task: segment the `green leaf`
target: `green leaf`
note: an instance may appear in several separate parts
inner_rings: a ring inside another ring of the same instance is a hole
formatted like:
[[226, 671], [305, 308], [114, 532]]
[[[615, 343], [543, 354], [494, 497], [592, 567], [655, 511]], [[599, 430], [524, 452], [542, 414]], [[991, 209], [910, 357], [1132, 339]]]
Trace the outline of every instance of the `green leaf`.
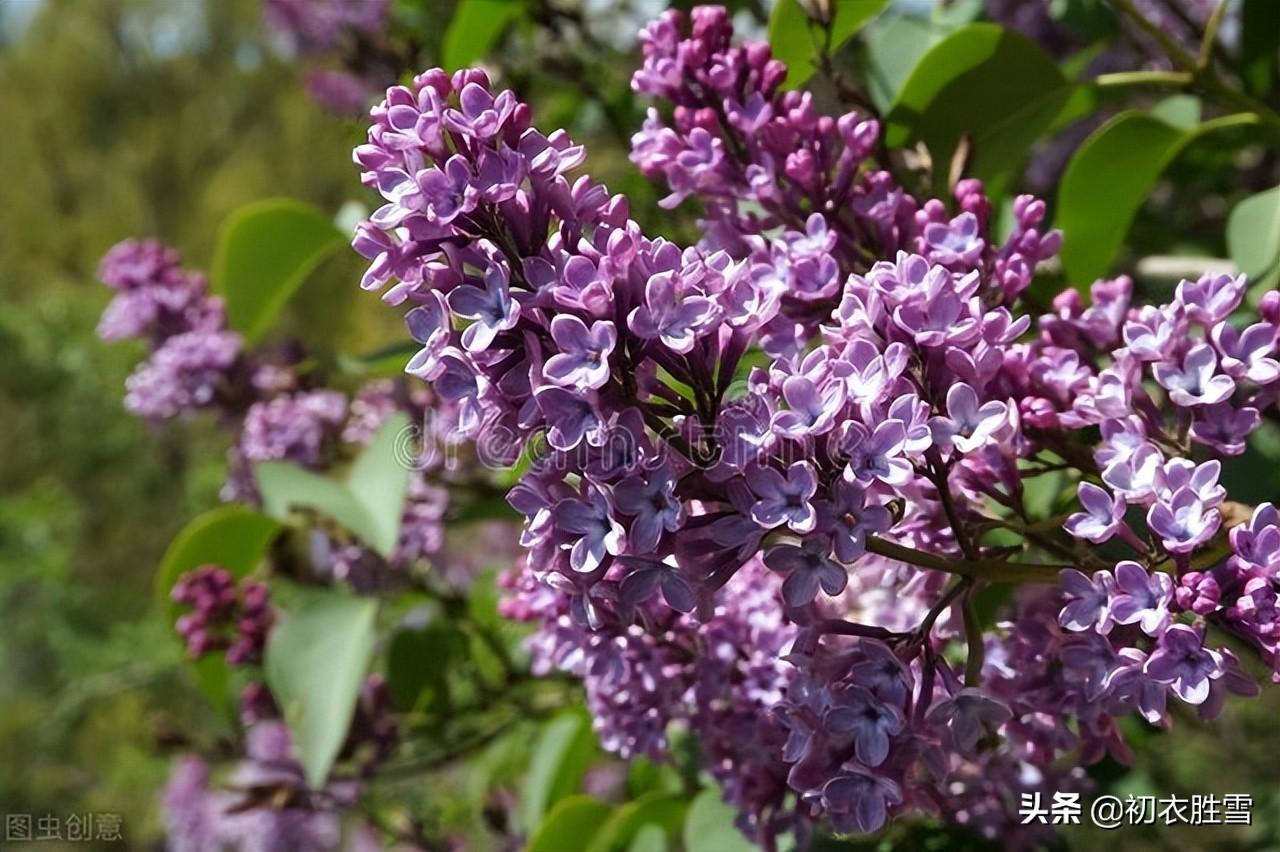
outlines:
[[590, 796], [578, 795], [561, 800], [538, 826], [524, 852], [564, 852], [569, 849], [582, 849], [608, 819], [611, 810], [608, 805]]
[[908, 15], [888, 13], [869, 24], [863, 44], [866, 55], [865, 77], [869, 94], [875, 106], [883, 113], [887, 113], [919, 61], [944, 35], [928, 21]]
[[220, 229], [211, 271], [211, 287], [225, 300], [228, 323], [251, 343], [257, 341], [272, 325], [289, 299], [320, 261], [347, 241], [344, 236], [327, 217], [311, 206], [292, 199], [271, 199], [250, 204], [235, 211], [227, 218]]
[[459, 0], [445, 34], [442, 51], [442, 64], [448, 70], [457, 70], [469, 66], [488, 55], [508, 26], [522, 15], [522, 4], [517, 0]]
[[644, 795], [618, 808], [599, 830], [586, 847], [587, 852], [626, 852], [640, 830], [648, 826], [657, 826], [669, 837], [674, 838], [683, 824], [689, 805], [682, 793], [653, 792]]
[[628, 852], [666, 852], [671, 848], [668, 843], [667, 835], [660, 826], [651, 824], [641, 827], [628, 848]]
[[543, 728], [531, 758], [524, 786], [523, 809], [524, 824], [529, 826], [538, 825], [549, 809], [562, 799], [579, 790], [587, 768], [596, 755], [596, 739], [585, 711], [577, 709], [562, 713], [551, 720]]
[[376, 602], [332, 590], [304, 594], [296, 608], [285, 614], [269, 635], [264, 666], [267, 682], [283, 710], [308, 781], [313, 788], [322, 787], [346, 737], [373, 649]]
[[1243, 273], [1254, 279], [1262, 278], [1275, 267], [1280, 257], [1280, 187], [1276, 187], [1249, 197], [1238, 203], [1230, 213], [1227, 224], [1226, 237], [1229, 255]]
[[683, 829], [684, 852], [752, 852], [755, 848], [735, 826], [736, 812], [722, 800], [720, 789], [714, 786], [701, 791], [690, 805]]
[[1061, 255], [1068, 277], [1078, 287], [1084, 288], [1107, 273], [1124, 240], [1135, 215], [1165, 169], [1184, 147], [1195, 139], [1214, 130], [1247, 123], [1247, 118], [1228, 116], [1203, 123], [1184, 131], [1148, 114], [1132, 111], [1119, 114], [1092, 134], [1075, 153], [1064, 174], [1059, 193], [1055, 225], [1063, 231], [1064, 243]]
[[171, 542], [156, 573], [155, 591], [170, 624], [177, 620], [180, 607], [169, 598], [170, 590], [181, 575], [205, 564], [216, 564], [238, 578], [248, 575], [258, 564], [267, 548], [282, 528], [279, 522], [242, 506], [229, 505], [208, 511], [191, 521]]
[[397, 414], [387, 418], [352, 465], [344, 481], [319, 475], [292, 463], [277, 461], [260, 462], [254, 468], [265, 512], [276, 519], [286, 519], [292, 508], [305, 508], [315, 510], [340, 523], [383, 557], [389, 557], [397, 545], [401, 518], [410, 476], [410, 465], [403, 455], [401, 443], [409, 423], [407, 415]]
[[393, 343], [362, 355], [338, 353], [336, 359], [338, 368], [345, 374], [367, 378], [395, 377], [403, 374], [405, 367], [414, 354], [421, 348], [420, 344], [407, 340]]
[[1030, 39], [992, 24], [982, 23], [961, 27], [931, 48], [915, 66], [889, 112], [885, 143], [896, 148], [922, 140], [930, 150], [936, 180], [945, 180], [951, 158], [962, 137], [969, 136], [975, 143], [975, 152], [982, 147], [1000, 147], [999, 153], [981, 160], [986, 171], [1003, 174], [1021, 161], [1007, 152], [1022, 152], [1052, 124], [1071, 99], [1076, 87], [1066, 79], [1052, 58]]
[[[778, 0], [769, 19], [768, 39], [773, 56], [786, 64], [789, 69], [782, 88], [796, 88], [808, 80], [818, 68], [821, 47], [827, 36], [822, 25], [812, 19], [797, 0]], [[833, 15], [830, 27], [829, 54], [834, 52], [888, 5], [888, 0], [832, 0]]]
[[387, 683], [393, 705], [400, 711], [407, 712], [419, 709], [425, 704], [436, 712], [448, 712], [451, 698], [448, 679], [451, 663], [467, 653], [469, 645], [466, 635], [450, 624], [432, 624], [421, 630], [400, 630], [391, 640], [386, 656]]
[[1154, 105], [1150, 111], [1151, 115], [1176, 128], [1186, 131], [1192, 130], [1200, 123], [1202, 107], [1200, 98], [1193, 95], [1183, 94], [1176, 94], [1163, 99]]

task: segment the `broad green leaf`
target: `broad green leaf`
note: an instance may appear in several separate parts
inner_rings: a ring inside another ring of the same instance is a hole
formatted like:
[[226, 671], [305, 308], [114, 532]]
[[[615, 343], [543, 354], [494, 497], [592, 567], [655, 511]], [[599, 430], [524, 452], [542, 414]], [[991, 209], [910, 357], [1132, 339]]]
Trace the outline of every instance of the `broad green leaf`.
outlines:
[[459, 0], [445, 34], [442, 51], [442, 64], [448, 70], [456, 70], [469, 66], [488, 55], [508, 26], [522, 15], [522, 3], [518, 0]]
[[398, 541], [401, 520], [411, 473], [413, 446], [404, 442], [413, 438], [408, 417], [403, 414], [396, 414], [386, 419], [354, 462], [348, 475], [347, 486], [352, 495], [366, 509], [374, 524], [375, 538], [370, 541], [385, 556], [393, 551]]
[[533, 833], [525, 852], [565, 852], [569, 850], [583, 849], [609, 817], [611, 809], [608, 805], [590, 796], [576, 795], [562, 800], [551, 810]]
[[768, 31], [768, 39], [773, 56], [787, 65], [788, 72], [783, 88], [795, 88], [803, 84], [817, 71], [820, 53], [825, 41], [828, 54], [834, 54], [846, 40], [855, 34], [888, 5], [888, 0], [831, 0], [833, 14], [829, 34], [821, 24], [811, 19], [799, 0], [778, 0], [770, 16]]
[[723, 802], [719, 788], [714, 786], [701, 791], [690, 805], [684, 825], [683, 838], [685, 852], [752, 852], [755, 848], [735, 826], [736, 811]]
[[1163, 171], [1187, 144], [1213, 130], [1247, 123], [1247, 118], [1228, 116], [1208, 121], [1184, 131], [1148, 114], [1132, 111], [1120, 114], [1093, 133], [1075, 153], [1064, 174], [1059, 192], [1055, 225], [1063, 231], [1064, 243], [1061, 255], [1068, 277], [1075, 286], [1083, 288], [1108, 272], [1136, 214]]
[[540, 734], [530, 762], [524, 786], [523, 809], [524, 824], [530, 826], [538, 825], [549, 809], [562, 799], [580, 790], [583, 777], [597, 750], [595, 736], [586, 713], [580, 710], [569, 710], [547, 722]]
[[293, 507], [315, 510], [338, 522], [382, 556], [389, 557], [398, 542], [400, 523], [410, 475], [410, 465], [401, 442], [410, 423], [405, 415], [397, 414], [387, 418], [352, 465], [345, 481], [316, 474], [292, 463], [277, 461], [260, 462], [254, 468], [265, 512], [274, 518], [285, 519]]
[[1004, 152], [1022, 152], [1052, 124], [1071, 99], [1074, 88], [1049, 55], [1030, 39], [992, 24], [980, 23], [959, 28], [930, 49], [915, 66], [889, 112], [885, 143], [896, 148], [922, 140], [931, 152], [936, 180], [945, 180], [950, 159], [963, 136], [988, 146], [1000, 146], [1001, 154], [984, 159], [984, 168], [1006, 171], [1019, 163]]
[[1243, 273], [1254, 279], [1262, 278], [1275, 267], [1280, 257], [1280, 187], [1275, 187], [1245, 199], [1237, 204], [1230, 214], [1227, 224], [1226, 237], [1229, 255]]
[[864, 46], [866, 57], [865, 75], [868, 92], [875, 106], [883, 113], [887, 113], [919, 61], [931, 48], [943, 38], [943, 33], [927, 21], [913, 16], [900, 14], [886, 14], [868, 24]]
[[264, 666], [267, 681], [284, 713], [309, 784], [315, 789], [323, 785], [345, 739], [373, 649], [376, 602], [335, 591], [304, 594], [297, 607], [286, 613], [269, 635]]
[[684, 821], [689, 805], [682, 793], [653, 792], [644, 795], [618, 808], [600, 829], [586, 848], [588, 852], [626, 852], [640, 830], [648, 826], [657, 826], [669, 837], [676, 838]]
[[270, 543], [281, 530], [280, 522], [244, 507], [229, 505], [208, 511], [191, 521], [171, 542], [161, 562], [156, 575], [155, 591], [170, 623], [177, 619], [179, 608], [169, 597], [170, 590], [181, 575], [206, 564], [216, 564], [238, 578], [248, 575], [257, 566]]
[[211, 271], [211, 287], [225, 300], [228, 323], [251, 343], [259, 339], [272, 325], [289, 299], [319, 262], [345, 242], [345, 237], [328, 218], [311, 206], [292, 199], [270, 199], [247, 205], [232, 213], [221, 226]]

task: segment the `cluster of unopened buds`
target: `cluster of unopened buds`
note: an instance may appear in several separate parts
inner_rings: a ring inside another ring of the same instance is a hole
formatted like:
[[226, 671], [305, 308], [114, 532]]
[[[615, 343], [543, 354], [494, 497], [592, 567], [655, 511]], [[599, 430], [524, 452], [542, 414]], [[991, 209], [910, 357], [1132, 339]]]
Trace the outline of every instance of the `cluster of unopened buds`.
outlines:
[[[402, 310], [420, 351], [406, 367], [458, 410], [458, 424], [496, 461], [513, 462], [537, 433], [546, 447], [509, 494], [524, 519], [525, 566], [513, 580], [508, 614], [542, 622], [534, 657], [583, 676], [604, 742], [620, 752], [662, 753], [667, 723], [682, 720], [711, 742], [717, 776], [762, 781], [726, 784], [748, 831], [767, 843], [782, 826], [873, 832], [898, 813], [926, 811], [1008, 838], [1018, 791], [1064, 790], [1086, 783], [1077, 764], [1127, 753], [1116, 719], [1131, 712], [1167, 726], [1167, 694], [1213, 713], [1226, 693], [1257, 691], [1229, 650], [1206, 642], [1211, 628], [1245, 639], [1269, 662], [1276, 660], [1276, 510], [1263, 505], [1242, 525], [1218, 480], [1217, 456], [1238, 454], [1275, 400], [1280, 294], [1267, 294], [1252, 324], [1239, 325], [1245, 280], [1225, 275], [1183, 282], [1169, 306], [1131, 306], [1128, 279], [1097, 282], [1089, 305], [1071, 289], [1036, 319], [1021, 298], [1062, 237], [1044, 228], [1045, 204], [1026, 195], [1013, 200], [1013, 232], [997, 240], [982, 185], [963, 179], [950, 200], [914, 198], [874, 162], [878, 123], [856, 112], [827, 117], [807, 92], [778, 90], [786, 71], [763, 44], [735, 45], [724, 9], [698, 6], [689, 17], [670, 11], [641, 33], [644, 62], [632, 85], [673, 107], [653, 110], [634, 140], [633, 161], [671, 191], [666, 204], [699, 202], [705, 238], [689, 248], [643, 234], [622, 197], [575, 171], [586, 154], [566, 133], [535, 130], [528, 106], [477, 71], [429, 71], [389, 91], [354, 159], [384, 202], [357, 230], [354, 247], [372, 262], [362, 284]], [[1079, 474], [1082, 512], [1046, 521], [1027, 509], [1026, 481], [1065, 468]], [[978, 615], [979, 593], [991, 584], [1019, 583], [994, 620]], [[768, 631], [733, 627], [761, 605], [759, 587], [773, 600]], [[1016, 547], [989, 543], [995, 529], [1018, 538]], [[723, 669], [698, 677], [712, 652]], [[966, 644], [962, 663], [944, 651]]]
[[176, 623], [176, 629], [185, 642], [190, 656], [199, 658], [212, 651], [225, 649], [227, 661], [233, 665], [261, 662], [267, 634], [274, 620], [270, 602], [269, 589], [263, 584], [250, 580], [237, 581], [232, 574], [219, 566], [207, 565], [181, 576], [169, 595], [174, 601], [190, 607], [191, 611], [181, 616]]

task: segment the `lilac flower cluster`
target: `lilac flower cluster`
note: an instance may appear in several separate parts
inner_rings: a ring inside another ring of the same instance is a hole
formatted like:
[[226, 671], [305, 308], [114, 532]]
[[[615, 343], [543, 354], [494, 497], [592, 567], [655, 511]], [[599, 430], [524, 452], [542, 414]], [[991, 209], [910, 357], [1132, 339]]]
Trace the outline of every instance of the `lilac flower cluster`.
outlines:
[[[157, 419], [212, 410], [224, 424], [239, 430], [228, 456], [228, 475], [220, 496], [228, 502], [258, 503], [253, 467], [258, 461], [285, 460], [319, 472], [330, 469], [365, 445], [388, 415], [401, 410], [434, 430], [412, 475], [402, 521], [400, 542], [389, 563], [359, 544], [338, 545], [326, 538], [313, 549], [319, 566], [338, 579], [366, 589], [389, 570], [396, 574], [440, 554], [444, 541], [443, 519], [448, 506], [448, 491], [428, 475], [444, 473], [443, 449], [455, 425], [448, 409], [425, 416], [431, 394], [420, 388], [412, 392], [383, 380], [367, 383], [352, 397], [335, 389], [309, 386], [293, 368], [302, 356], [267, 347], [245, 352], [239, 336], [226, 330], [221, 300], [208, 294], [204, 276], [182, 270], [177, 252], [154, 241], [127, 240], [110, 249], [101, 264], [99, 277], [118, 293], [104, 313], [98, 332], [105, 340], [139, 337], [149, 341], [154, 351], [127, 381], [126, 405], [134, 414]], [[463, 585], [478, 566], [453, 565], [453, 582]]]
[[225, 650], [227, 661], [233, 665], [256, 664], [261, 662], [268, 632], [274, 621], [269, 591], [265, 585], [251, 580], [237, 581], [227, 570], [214, 565], [207, 565], [181, 576], [170, 593], [172, 600], [193, 608], [177, 620], [176, 629], [186, 644], [189, 655], [195, 660], [215, 650]]
[[152, 353], [127, 380], [125, 406], [133, 414], [150, 419], [169, 419], [188, 412], [217, 406], [226, 394], [228, 378], [238, 367], [242, 346], [240, 337], [227, 329], [221, 299], [208, 293], [205, 277], [181, 269], [179, 254], [155, 241], [127, 240], [111, 248], [100, 263], [99, 278], [117, 293], [104, 311], [97, 332], [104, 341], [138, 338], [148, 343]]
[[[191, 754], [176, 761], [163, 796], [168, 847], [178, 852], [201, 852], [233, 848], [269, 852], [299, 849], [331, 850], [339, 848], [343, 830], [337, 808], [353, 804], [358, 795], [357, 784], [336, 781], [320, 791], [308, 791], [287, 730], [282, 721], [264, 721], [251, 726], [247, 734], [245, 758], [232, 772], [225, 787], [214, 783], [208, 763]], [[268, 797], [266, 802], [253, 801], [255, 795]]]
[[[645, 30], [635, 88], [673, 103], [669, 117], [655, 109], [634, 141], [634, 162], [670, 187], [669, 205], [696, 199], [706, 216], [703, 241], [688, 249], [645, 236], [625, 202], [586, 176], [569, 177], [586, 155], [565, 133], [535, 130], [527, 106], [476, 71], [429, 71], [388, 91], [354, 160], [385, 203], [356, 232], [354, 247], [371, 262], [361, 285], [401, 309], [420, 350], [406, 366], [457, 411], [457, 427], [494, 461], [512, 463], [541, 435], [546, 446], [508, 495], [524, 519], [525, 570], [513, 588], [508, 614], [542, 623], [533, 643], [538, 663], [582, 676], [603, 744], [621, 753], [664, 754], [668, 725], [682, 720], [723, 754], [708, 759], [756, 837], [819, 820], [841, 831], [873, 832], [901, 812], [932, 811], [996, 837], [1015, 823], [1008, 792], [1082, 788], [1083, 773], [1061, 766], [1127, 754], [1117, 718], [1130, 712], [1164, 724], [1166, 692], [1211, 711], [1226, 693], [1256, 690], [1230, 653], [1203, 645], [1209, 626], [1249, 638], [1269, 660], [1275, 657], [1274, 510], [1264, 507], [1226, 539], [1217, 455], [1239, 454], [1274, 397], [1280, 293], [1263, 298], [1259, 322], [1237, 326], [1244, 279], [1210, 276], [1181, 284], [1171, 305], [1134, 307], [1127, 278], [1095, 283], [1090, 304], [1069, 290], [1034, 325], [1023, 298], [1038, 264], [1055, 254], [1062, 237], [1044, 228], [1045, 204], [1027, 195], [1013, 200], [1013, 233], [997, 241], [981, 184], [960, 180], [950, 201], [915, 198], [877, 165], [877, 123], [856, 113], [824, 117], [809, 94], [777, 90], [785, 71], [763, 44], [734, 45], [724, 9], [696, 7], [689, 20], [671, 11]], [[1062, 468], [1079, 473], [1081, 511], [1048, 523], [1030, 513], [1024, 480]], [[981, 623], [975, 595], [988, 582], [1056, 584], [1014, 595], [1006, 622]], [[731, 689], [691, 713], [704, 681]], [[1112, 539], [1132, 552], [1118, 564], [1095, 547]], [[987, 531], [1012, 532], [1017, 548], [989, 544]], [[797, 813], [779, 810], [791, 793], [801, 802]], [[965, 645], [963, 665], [946, 652]]]
[[693, 732], [708, 771], [721, 783], [727, 799], [741, 810], [739, 824], [748, 835], [766, 841], [795, 824], [795, 814], [784, 806], [788, 791], [781, 749], [786, 731], [770, 711], [781, 697], [789, 667], [781, 658], [796, 633], [776, 604], [779, 581], [757, 560], [743, 568], [741, 581], [728, 587], [705, 623], [649, 599], [633, 604], [646, 628], [610, 616], [595, 629], [586, 628], [572, 616], [570, 598], [540, 582], [526, 563], [501, 578], [506, 591], [500, 610], [506, 617], [539, 625], [528, 641], [535, 675], [561, 671], [582, 679], [597, 734], [605, 747], [623, 756], [644, 755], [657, 760], [669, 759], [671, 731]]

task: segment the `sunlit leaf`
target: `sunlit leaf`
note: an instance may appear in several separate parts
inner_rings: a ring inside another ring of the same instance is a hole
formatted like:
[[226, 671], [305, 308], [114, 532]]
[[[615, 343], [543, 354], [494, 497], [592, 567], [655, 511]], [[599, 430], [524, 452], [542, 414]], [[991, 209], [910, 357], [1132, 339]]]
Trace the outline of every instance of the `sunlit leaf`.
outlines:
[[1280, 186], [1243, 199], [1231, 212], [1228, 220], [1226, 236], [1229, 255], [1243, 273], [1254, 279], [1262, 278], [1275, 267], [1280, 257]]
[[382, 556], [389, 557], [397, 545], [401, 520], [411, 469], [402, 443], [408, 434], [409, 419], [402, 413], [387, 418], [353, 464], [345, 480], [319, 475], [292, 463], [277, 461], [260, 462], [254, 467], [265, 513], [284, 520], [293, 508], [305, 508], [319, 512], [345, 527]]
[[608, 805], [590, 796], [576, 795], [562, 800], [551, 810], [533, 833], [525, 852], [565, 852], [569, 849], [582, 849], [608, 819], [611, 809]]
[[997, 148], [996, 155], [983, 158], [984, 177], [1005, 172], [1020, 161], [1024, 151], [1050, 126], [1072, 98], [1075, 87], [1064, 76], [1052, 58], [1030, 39], [992, 24], [981, 23], [961, 27], [931, 48], [915, 66], [889, 112], [885, 143], [898, 148], [922, 140], [930, 151], [936, 179], [945, 179], [947, 167], [960, 140], [966, 136], [977, 143], [975, 149]]
[[332, 590], [301, 595], [298, 606], [285, 614], [269, 635], [264, 666], [267, 681], [283, 712], [310, 786], [322, 787], [346, 736], [373, 649], [376, 602]]
[[[772, 55], [787, 65], [788, 73], [783, 85], [785, 89], [801, 86], [815, 73], [821, 50], [828, 37], [823, 27], [812, 19], [798, 0], [778, 0], [770, 16], [768, 34]], [[888, 0], [832, 0], [831, 4], [833, 13], [827, 47], [829, 53], [833, 53], [888, 5]]]
[[550, 808], [562, 799], [579, 790], [586, 771], [597, 750], [594, 732], [585, 712], [581, 710], [570, 710], [556, 717], [546, 724], [538, 739], [537, 745], [531, 757], [525, 782], [522, 806], [525, 825], [538, 825]]
[[685, 852], [752, 852], [755, 848], [735, 826], [736, 811], [722, 800], [721, 793], [717, 787], [710, 787], [700, 792], [690, 805], [683, 829], [683, 839]]
[[445, 34], [442, 52], [442, 61], [445, 68], [450, 71], [467, 67], [487, 56], [510, 24], [522, 15], [523, 9], [521, 0], [459, 0]]
[[346, 242], [346, 238], [327, 217], [309, 205], [290, 199], [270, 199], [247, 205], [231, 214], [220, 229], [210, 276], [212, 289], [224, 298], [229, 325], [251, 342], [258, 340], [272, 325], [289, 299], [315, 267], [328, 255]]

